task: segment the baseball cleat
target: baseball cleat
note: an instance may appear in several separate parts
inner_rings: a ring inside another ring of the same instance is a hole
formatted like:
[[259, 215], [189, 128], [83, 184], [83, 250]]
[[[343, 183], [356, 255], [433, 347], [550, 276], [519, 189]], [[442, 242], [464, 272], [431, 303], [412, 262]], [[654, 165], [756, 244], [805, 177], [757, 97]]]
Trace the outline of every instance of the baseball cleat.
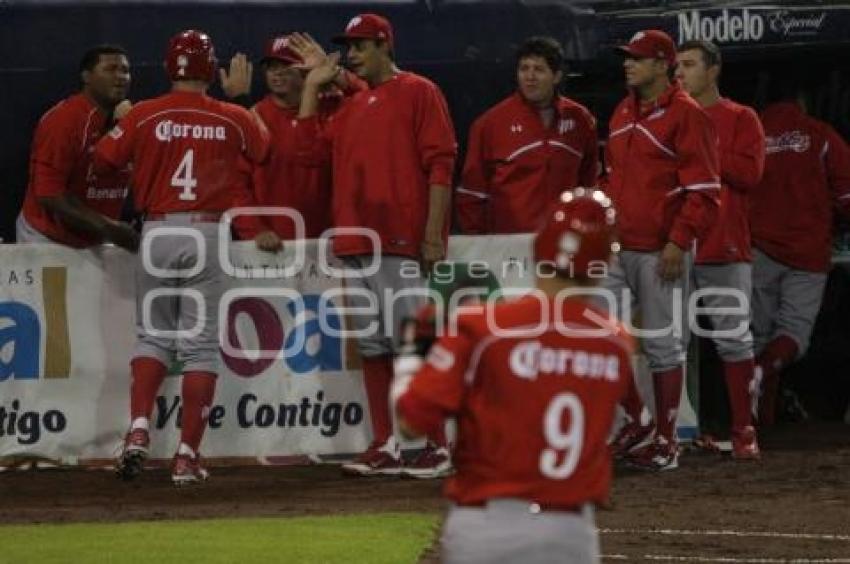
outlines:
[[179, 487], [193, 485], [201, 483], [207, 480], [209, 476], [209, 472], [200, 465], [200, 455], [192, 456], [188, 454], [176, 454], [172, 463], [172, 482]]
[[624, 458], [630, 453], [646, 445], [651, 441], [654, 428], [652, 424], [642, 425], [640, 422], [634, 421], [623, 425], [610, 444], [613, 457], [616, 459]]
[[635, 468], [652, 471], [664, 471], [673, 470], [678, 468], [678, 462], [679, 450], [677, 442], [672, 442], [660, 435], [656, 435], [653, 441], [647, 445], [639, 449], [630, 452], [626, 459], [628, 465]]
[[123, 448], [117, 462], [115, 470], [118, 477], [126, 481], [133, 480], [142, 472], [144, 463], [148, 456], [150, 441], [149, 434], [146, 429], [138, 428], [130, 430], [125, 437]]
[[737, 460], [752, 461], [761, 459], [760, 450], [757, 441], [755, 430], [753, 426], [747, 426], [740, 429], [732, 430], [732, 457]]
[[358, 476], [399, 475], [402, 470], [402, 463], [399, 446], [395, 438], [391, 436], [385, 442], [373, 441], [367, 450], [350, 462], [342, 465], [343, 474]]
[[449, 450], [445, 447], [440, 447], [433, 443], [429, 442], [421, 452], [411, 461], [403, 466], [401, 471], [402, 475], [409, 477], [421, 479], [436, 479], [445, 477], [451, 474], [453, 470]]

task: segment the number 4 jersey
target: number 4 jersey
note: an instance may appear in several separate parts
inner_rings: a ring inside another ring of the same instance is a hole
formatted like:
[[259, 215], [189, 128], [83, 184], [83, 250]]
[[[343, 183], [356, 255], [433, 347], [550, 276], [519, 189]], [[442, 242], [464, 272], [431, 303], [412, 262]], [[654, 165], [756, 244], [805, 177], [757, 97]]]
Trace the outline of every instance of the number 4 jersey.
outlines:
[[416, 431], [425, 432], [439, 425], [447, 417], [457, 416], [458, 434], [454, 460], [458, 472], [446, 481], [446, 495], [460, 505], [477, 504], [496, 497], [517, 497], [543, 504], [570, 506], [606, 500], [610, 488], [611, 458], [606, 442], [611, 430], [616, 406], [625, 393], [631, 373], [632, 342], [621, 325], [580, 298], [568, 298], [556, 306], [553, 300], [527, 296], [515, 301], [472, 309], [459, 315], [456, 334], [448, 333], [432, 347], [425, 365], [396, 404], [403, 420]]
[[257, 117], [239, 106], [219, 101], [200, 93], [172, 92], [157, 98], [138, 103], [97, 145], [95, 163], [97, 170], [102, 167], [119, 168], [129, 161], [133, 163], [133, 191], [136, 209], [148, 213], [203, 212], [221, 212], [235, 206], [251, 204], [252, 199], [239, 178], [237, 164], [241, 158], [260, 164], [267, 156], [269, 145], [268, 133]]

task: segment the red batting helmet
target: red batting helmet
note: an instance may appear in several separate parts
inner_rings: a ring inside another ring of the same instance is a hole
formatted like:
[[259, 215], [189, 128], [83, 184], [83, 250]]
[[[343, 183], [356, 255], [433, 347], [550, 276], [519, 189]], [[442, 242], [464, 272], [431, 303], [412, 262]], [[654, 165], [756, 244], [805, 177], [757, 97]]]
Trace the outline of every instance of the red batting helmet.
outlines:
[[179, 33], [170, 40], [165, 62], [167, 72], [169, 77], [172, 81], [183, 80], [200, 80], [210, 83], [214, 82], [217, 61], [215, 57], [213, 44], [208, 34], [194, 30], [187, 30]]
[[610, 201], [603, 192], [593, 189], [578, 188], [562, 193], [559, 201], [549, 213], [547, 223], [537, 234], [534, 244], [534, 254], [536, 262], [548, 262], [561, 274], [574, 278], [588, 278], [587, 268], [595, 261], [607, 262], [617, 247], [614, 241], [614, 229], [615, 213]]

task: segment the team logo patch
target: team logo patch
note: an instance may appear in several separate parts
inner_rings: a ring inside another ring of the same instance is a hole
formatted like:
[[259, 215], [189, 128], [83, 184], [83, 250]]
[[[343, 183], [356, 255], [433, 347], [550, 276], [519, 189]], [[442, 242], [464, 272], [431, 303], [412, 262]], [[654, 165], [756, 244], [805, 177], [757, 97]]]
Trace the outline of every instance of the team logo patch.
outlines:
[[564, 119], [560, 120], [558, 129], [560, 134], [564, 134], [571, 131], [575, 128], [575, 120], [570, 118], [571, 119]]
[[640, 32], [635, 33], [630, 40], [629, 43], [633, 43], [638, 41], [644, 38], [646, 34], [642, 31], [638, 31]]
[[766, 136], [766, 154], [770, 154], [787, 151], [791, 151], [799, 153], [807, 152], [811, 145], [811, 136], [797, 130], [783, 132], [780, 136]]
[[353, 28], [357, 26], [362, 22], [362, 18], [359, 16], [354, 16], [356, 17], [352, 18], [346, 27], [346, 32], [350, 31]]
[[439, 344], [434, 344], [430, 350], [427, 359], [428, 363], [438, 370], [443, 371], [448, 371], [454, 366], [455, 360], [454, 354]]
[[187, 67], [189, 63], [188, 59], [186, 55], [179, 55], [177, 59], [178, 73], [177, 71], [178, 76], [184, 76]]

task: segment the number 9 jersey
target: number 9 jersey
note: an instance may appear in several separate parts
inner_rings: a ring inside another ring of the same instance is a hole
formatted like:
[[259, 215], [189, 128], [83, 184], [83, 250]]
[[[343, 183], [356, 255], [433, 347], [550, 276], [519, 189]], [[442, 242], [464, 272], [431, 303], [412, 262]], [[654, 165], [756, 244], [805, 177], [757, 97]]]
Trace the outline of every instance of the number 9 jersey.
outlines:
[[135, 208], [139, 211], [158, 214], [201, 211], [206, 212], [222, 212], [232, 207], [250, 203], [250, 197], [241, 185], [236, 165], [242, 157], [257, 165], [266, 159], [269, 148], [269, 135], [264, 125], [254, 114], [236, 105], [219, 101], [200, 93], [176, 91], [139, 103], [98, 143], [95, 156], [95, 168], [118, 168], [131, 161], [134, 167], [132, 180]]
[[457, 472], [446, 481], [446, 495], [458, 505], [480, 505], [494, 498], [521, 498], [547, 506], [574, 506], [604, 502], [608, 497], [612, 471], [607, 439], [611, 431], [616, 407], [623, 396], [632, 377], [631, 360], [633, 342], [621, 325], [577, 296], [557, 301], [538, 292], [514, 301], [461, 309], [455, 334], [450, 331], [432, 347], [423, 369], [414, 377], [396, 405], [399, 413], [413, 430], [424, 433], [441, 423], [445, 417], [458, 417], [458, 434], [454, 457]]

